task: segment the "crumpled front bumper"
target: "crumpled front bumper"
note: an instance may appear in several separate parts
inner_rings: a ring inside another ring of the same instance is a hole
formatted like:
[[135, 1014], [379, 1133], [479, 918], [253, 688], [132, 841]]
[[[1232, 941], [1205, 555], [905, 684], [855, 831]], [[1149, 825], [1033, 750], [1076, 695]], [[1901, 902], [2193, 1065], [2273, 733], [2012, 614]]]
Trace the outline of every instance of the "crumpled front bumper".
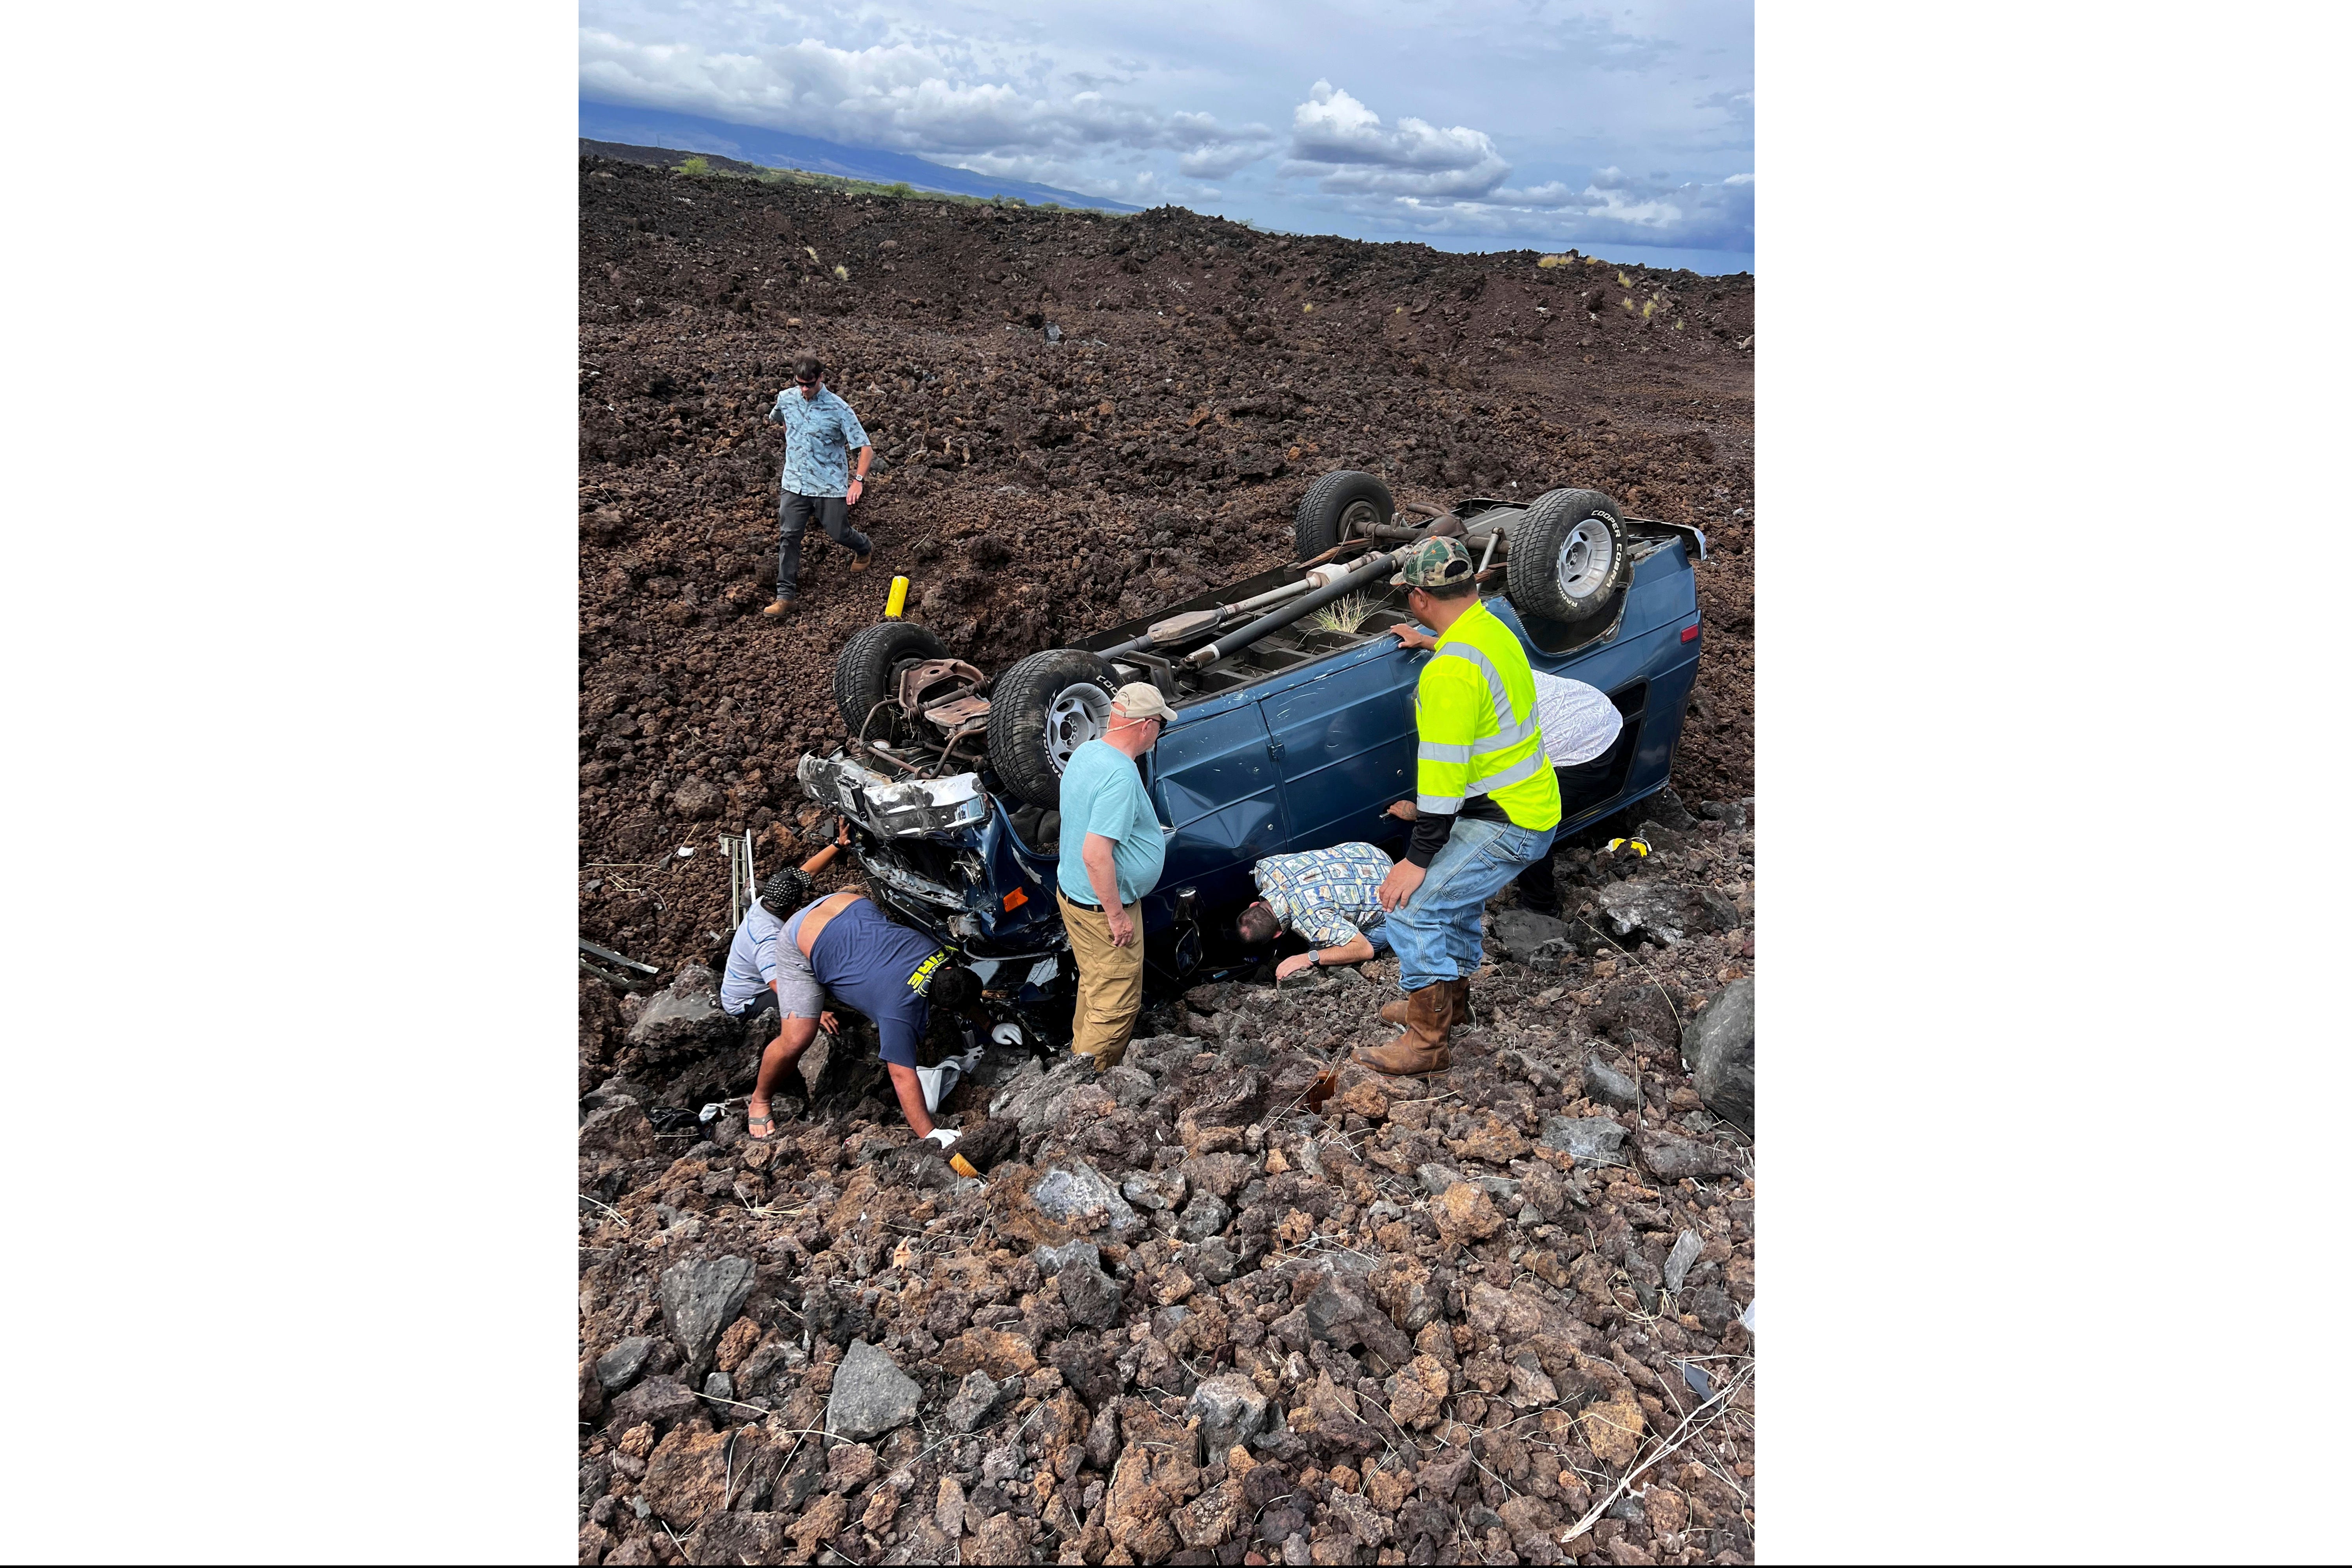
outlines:
[[929, 933], [974, 957], [1010, 958], [1054, 953], [1066, 947], [1052, 895], [1050, 864], [1025, 864], [1003, 816], [973, 773], [930, 780], [893, 780], [838, 752], [827, 757], [803, 754], [796, 776], [810, 800], [843, 813], [853, 826], [853, 852], [878, 900]]
[[990, 802], [976, 773], [968, 773], [934, 780], [895, 780], [871, 770], [845, 756], [823, 758], [804, 753], [797, 768], [797, 779], [811, 799], [842, 812], [875, 836], [885, 838], [905, 837], [980, 826], [987, 820]]
[[[1050, 851], [1026, 847], [974, 773], [931, 780], [891, 779], [838, 752], [827, 756], [803, 754], [795, 774], [810, 801], [842, 813], [851, 825], [851, 851], [867, 880], [867, 891], [897, 919], [956, 949], [991, 987], [1011, 991], [1016, 1005], [1039, 1005], [1067, 994], [1073, 974], [1055, 895], [1056, 860]], [[1146, 917], [1147, 968], [1189, 974], [1200, 963], [1201, 936], [1191, 912], [1191, 891], [1171, 894], [1175, 926]]]

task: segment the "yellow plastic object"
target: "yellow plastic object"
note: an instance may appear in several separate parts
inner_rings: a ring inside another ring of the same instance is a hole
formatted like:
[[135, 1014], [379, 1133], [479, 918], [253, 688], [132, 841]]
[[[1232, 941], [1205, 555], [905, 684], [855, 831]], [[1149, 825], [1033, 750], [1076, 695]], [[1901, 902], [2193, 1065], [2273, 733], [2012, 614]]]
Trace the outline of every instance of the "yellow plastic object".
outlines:
[[1606, 847], [1608, 851], [1612, 853], [1622, 847], [1629, 848], [1638, 857], [1646, 858], [1652, 851], [1651, 847], [1643, 840], [1638, 837], [1612, 839]]
[[902, 617], [909, 588], [909, 579], [903, 574], [893, 577], [883, 618], [895, 620]]
[[978, 1179], [982, 1173], [960, 1153], [950, 1152], [950, 1166], [960, 1174], [968, 1178]]

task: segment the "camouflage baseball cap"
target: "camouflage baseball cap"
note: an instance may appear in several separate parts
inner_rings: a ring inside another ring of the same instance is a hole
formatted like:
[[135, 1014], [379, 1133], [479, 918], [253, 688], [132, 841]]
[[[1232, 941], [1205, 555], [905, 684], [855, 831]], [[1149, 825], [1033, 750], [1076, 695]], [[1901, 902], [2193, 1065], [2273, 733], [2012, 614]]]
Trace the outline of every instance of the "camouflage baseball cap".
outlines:
[[1475, 570], [1467, 551], [1458, 540], [1452, 538], [1424, 538], [1400, 553], [1398, 560], [1401, 569], [1390, 581], [1391, 585], [1421, 587], [1424, 589], [1460, 584], [1471, 578]]

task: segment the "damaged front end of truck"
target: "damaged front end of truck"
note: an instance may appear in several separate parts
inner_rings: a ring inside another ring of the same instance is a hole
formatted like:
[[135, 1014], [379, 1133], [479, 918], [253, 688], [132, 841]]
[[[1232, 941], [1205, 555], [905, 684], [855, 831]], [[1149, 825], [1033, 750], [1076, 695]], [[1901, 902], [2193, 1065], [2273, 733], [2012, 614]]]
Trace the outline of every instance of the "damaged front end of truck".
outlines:
[[1294, 524], [1298, 560], [1016, 662], [993, 677], [954, 658], [929, 628], [890, 618], [854, 635], [836, 658], [835, 695], [848, 737], [832, 754], [803, 756], [797, 775], [808, 798], [844, 816], [870, 894], [897, 918], [963, 953], [1000, 1000], [1066, 1008], [1076, 979], [1055, 898], [1060, 850], [1059, 781], [1076, 748], [1105, 732], [1120, 686], [1149, 681], [1176, 712], [1139, 767], [1164, 838], [1164, 871], [1138, 906], [1147, 997], [1258, 967], [1267, 954], [1241, 942], [1230, 917], [1256, 895], [1253, 870], [1265, 857], [1363, 840], [1400, 854], [1408, 829], [1387, 807], [1414, 794], [1416, 676], [1427, 656], [1387, 634], [1413, 623], [1394, 575], [1400, 551], [1427, 537], [1456, 537], [1471, 553], [1482, 599], [1525, 646], [1534, 670], [1590, 685], [1618, 709], [1617, 737], [1563, 795], [1561, 831], [1573, 833], [1664, 786], [1701, 648], [1694, 571], [1706, 546], [1696, 526], [1625, 518], [1603, 493], [1562, 488], [1524, 502], [1474, 496], [1404, 522], [1378, 476], [1343, 469], [1311, 486]]
[[829, 757], [803, 754], [796, 774], [808, 798], [841, 814], [851, 826], [851, 851], [868, 880], [867, 892], [895, 917], [961, 952], [981, 973], [984, 985], [1019, 1002], [1042, 1005], [1066, 994], [1066, 944], [1054, 900], [1054, 864], [1024, 846], [974, 771], [931, 777], [907, 776], [840, 752]]

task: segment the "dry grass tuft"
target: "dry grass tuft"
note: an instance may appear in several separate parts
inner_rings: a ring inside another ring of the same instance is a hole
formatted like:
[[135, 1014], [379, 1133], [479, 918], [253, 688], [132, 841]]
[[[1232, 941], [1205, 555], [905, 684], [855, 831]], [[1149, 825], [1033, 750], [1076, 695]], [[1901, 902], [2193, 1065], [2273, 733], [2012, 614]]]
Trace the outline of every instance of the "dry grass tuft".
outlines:
[[1307, 617], [1307, 624], [1314, 628], [1340, 635], [1352, 635], [1360, 629], [1371, 612], [1372, 605], [1369, 597], [1361, 594], [1351, 594], [1315, 612]]

